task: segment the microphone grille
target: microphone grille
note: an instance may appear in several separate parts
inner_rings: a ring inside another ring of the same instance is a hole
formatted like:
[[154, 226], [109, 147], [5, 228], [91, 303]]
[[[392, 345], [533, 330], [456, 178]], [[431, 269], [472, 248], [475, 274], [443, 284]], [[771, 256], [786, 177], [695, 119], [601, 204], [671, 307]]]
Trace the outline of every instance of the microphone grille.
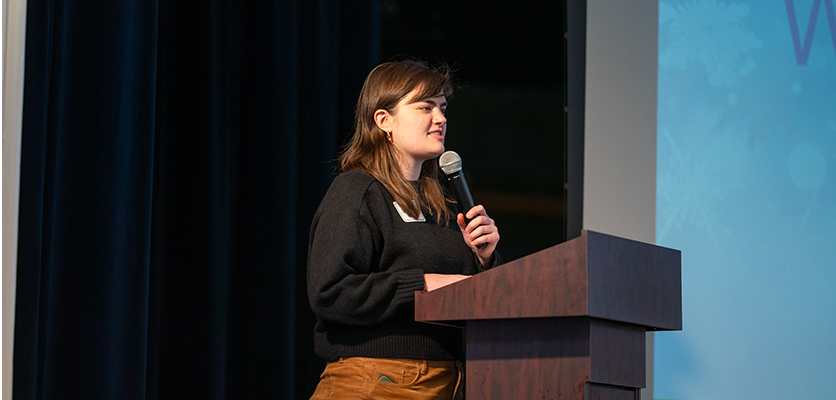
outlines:
[[443, 172], [447, 175], [452, 174], [461, 170], [461, 158], [456, 152], [452, 151], [446, 151], [440, 156], [439, 161], [439, 165]]

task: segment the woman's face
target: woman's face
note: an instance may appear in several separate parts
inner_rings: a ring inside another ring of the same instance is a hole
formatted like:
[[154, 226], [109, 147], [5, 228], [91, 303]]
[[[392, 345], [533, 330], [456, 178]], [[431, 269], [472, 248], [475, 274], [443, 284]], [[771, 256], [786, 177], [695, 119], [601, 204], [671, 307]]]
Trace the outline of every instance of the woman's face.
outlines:
[[389, 115], [391, 119], [388, 126], [391, 133], [391, 140], [403, 162], [415, 165], [419, 168], [423, 161], [437, 157], [445, 151], [444, 142], [447, 127], [445, 114], [447, 106], [446, 97], [441, 95], [426, 99], [418, 99], [412, 98], [418, 94], [419, 90], [415, 89], [402, 99], [395, 108], [394, 113]]

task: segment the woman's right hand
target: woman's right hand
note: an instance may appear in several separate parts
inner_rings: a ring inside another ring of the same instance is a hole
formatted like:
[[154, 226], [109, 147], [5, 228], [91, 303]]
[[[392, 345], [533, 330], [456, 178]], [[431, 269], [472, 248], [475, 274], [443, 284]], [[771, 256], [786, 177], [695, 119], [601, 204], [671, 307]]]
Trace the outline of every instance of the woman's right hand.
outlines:
[[450, 284], [466, 279], [470, 277], [469, 275], [451, 274], [440, 274], [428, 273], [424, 275], [425, 287], [424, 291], [431, 291]]
[[467, 245], [474, 251], [483, 267], [487, 269], [491, 267], [493, 263], [494, 251], [500, 238], [499, 231], [495, 224], [494, 220], [489, 217], [486, 212], [484, 206], [477, 205], [468, 211], [466, 215], [459, 213], [457, 216], [457, 222]]

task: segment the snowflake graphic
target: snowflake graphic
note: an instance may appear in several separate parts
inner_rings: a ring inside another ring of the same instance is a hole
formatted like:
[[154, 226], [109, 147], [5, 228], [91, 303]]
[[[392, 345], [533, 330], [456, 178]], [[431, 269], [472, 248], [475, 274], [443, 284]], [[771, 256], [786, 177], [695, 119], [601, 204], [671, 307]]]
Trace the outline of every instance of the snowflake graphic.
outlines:
[[684, 70], [691, 64], [698, 64], [709, 76], [709, 83], [715, 87], [730, 87], [736, 84], [739, 76], [745, 75], [754, 68], [754, 62], [751, 58], [741, 61], [743, 54], [762, 45], [761, 41], [751, 32], [741, 28], [741, 21], [750, 13], [749, 6], [731, 3], [727, 4], [713, 0], [692, 0], [675, 5], [664, 2], [660, 3], [659, 12], [659, 27], [660, 48], [659, 65], [666, 67], [677, 67]]
[[663, 206], [659, 214], [659, 220], [664, 223], [657, 231], [657, 243], [663, 243], [667, 234], [673, 229], [682, 228], [686, 223], [705, 230], [716, 246], [720, 244], [715, 234], [714, 222], [717, 218], [717, 202], [727, 196], [732, 190], [739, 189], [741, 185], [734, 185], [726, 182], [716, 163], [709, 160], [704, 153], [682, 150], [667, 128], [662, 130], [662, 138], [671, 150], [668, 165], [658, 177], [657, 188], [658, 205]]

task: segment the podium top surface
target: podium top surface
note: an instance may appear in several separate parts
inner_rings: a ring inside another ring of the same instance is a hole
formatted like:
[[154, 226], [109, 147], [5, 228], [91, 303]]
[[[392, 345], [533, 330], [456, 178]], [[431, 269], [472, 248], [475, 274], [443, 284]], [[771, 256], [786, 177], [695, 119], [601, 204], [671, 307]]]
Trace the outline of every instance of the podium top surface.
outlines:
[[682, 330], [681, 299], [681, 251], [591, 231], [584, 230], [580, 237], [570, 240], [430, 292], [415, 292], [415, 319], [419, 321], [449, 323], [471, 320], [523, 318], [550, 318], [588, 316], [646, 326], [648, 330]]

